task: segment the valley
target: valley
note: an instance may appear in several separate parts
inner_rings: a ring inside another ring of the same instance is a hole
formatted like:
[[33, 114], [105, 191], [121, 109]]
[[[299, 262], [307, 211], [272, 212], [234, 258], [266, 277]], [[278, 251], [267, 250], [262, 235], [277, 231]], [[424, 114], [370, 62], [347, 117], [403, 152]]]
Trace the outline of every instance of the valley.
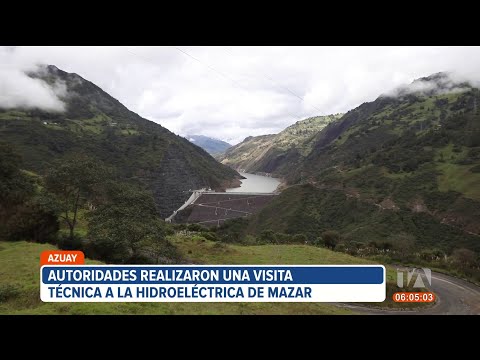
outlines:
[[[235, 145], [203, 135], [176, 135], [158, 122], [149, 120], [128, 109], [104, 90], [80, 76], [49, 64], [27, 74], [29, 78], [55, 90], [61, 87], [58, 98], [64, 106], [62, 111], [21, 105], [0, 108], [0, 314], [68, 314], [120, 313], [125, 314], [334, 314], [369, 313], [478, 314], [480, 310], [480, 142], [480, 91], [475, 83], [454, 78], [448, 73], [435, 73], [388, 92], [343, 113], [307, 116], [272, 135], [266, 126], [260, 135], [246, 137]], [[43, 304], [38, 298], [38, 256], [42, 249], [82, 250], [92, 264], [387, 264], [387, 302], [370, 306], [342, 304]], [[432, 288], [440, 298], [434, 305], [404, 308], [390, 299], [400, 289], [394, 281], [398, 267], [428, 267], [434, 271]], [[190, 120], [191, 113], [177, 122]]]

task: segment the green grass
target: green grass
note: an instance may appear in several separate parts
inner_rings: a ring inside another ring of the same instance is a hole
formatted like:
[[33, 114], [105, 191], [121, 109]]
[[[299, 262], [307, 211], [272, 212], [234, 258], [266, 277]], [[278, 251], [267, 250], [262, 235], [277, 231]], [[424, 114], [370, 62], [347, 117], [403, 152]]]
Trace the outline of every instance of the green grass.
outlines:
[[438, 176], [439, 191], [445, 192], [452, 190], [462, 193], [466, 197], [470, 198], [474, 200], [480, 201], [480, 173], [472, 173], [469, 169], [476, 165], [460, 165], [449, 163], [438, 163], [437, 167], [442, 173], [442, 175]]
[[255, 245], [251, 246], [235, 245], [211, 242], [199, 237], [195, 239], [179, 235], [171, 237], [172, 242], [177, 245], [180, 250], [187, 255], [192, 262], [202, 264], [288, 264], [292, 265], [297, 264], [313, 265], [332, 264], [373, 264], [372, 262], [364, 259], [356, 258], [346, 254], [308, 245]]
[[[25, 112], [13, 110], [8, 110], [10, 111], [0, 111], [0, 120], [15, 120], [20, 119], [25, 120], [26, 116]], [[30, 117], [27, 118], [30, 119]]]
[[407, 177], [412, 174], [408, 172], [401, 172], [395, 173], [389, 172], [384, 166], [382, 169], [382, 175], [388, 178], [393, 179], [400, 179], [402, 180], [407, 178]]
[[[350, 310], [323, 303], [43, 303], [39, 297], [39, 261], [40, 253], [44, 250], [55, 249], [53, 246], [23, 242], [0, 242], [0, 291], [4, 292], [8, 288], [13, 289], [9, 298], [0, 303], [0, 314], [352, 314]], [[204, 260], [208, 260], [212, 263], [247, 263], [250, 255], [254, 256], [250, 262], [267, 263], [278, 261], [285, 263], [295, 263], [298, 259], [298, 263], [315, 263], [315, 257], [322, 254], [326, 256], [322, 261], [335, 260], [337, 255], [327, 257], [328, 253], [314, 251], [312, 255], [301, 255], [310, 253], [306, 247], [294, 246], [290, 252], [288, 247], [280, 246], [277, 256], [274, 246], [267, 246], [263, 255], [260, 247], [241, 247], [233, 246], [229, 256], [222, 258], [219, 254], [215, 255], [217, 250], [207, 251]], [[214, 247], [213, 243], [199, 241], [193, 244], [180, 246], [183, 250], [207, 250]], [[87, 263], [99, 263], [87, 260]], [[274, 256], [270, 261], [269, 255]], [[200, 254], [197, 260], [201, 258]]]
[[35, 178], [40, 178], [42, 177], [38, 174], [32, 171], [25, 170], [21, 170], [25, 175]]
[[448, 145], [436, 151], [435, 158], [436, 161], [441, 161], [443, 158], [443, 161], [448, 162], [454, 162], [465, 158], [469, 150], [465, 147], [460, 147], [461, 151], [457, 152], [453, 151], [454, 147], [453, 143], [449, 143]]
[[466, 197], [476, 200], [480, 200], [480, 173], [474, 173], [469, 170], [478, 164], [465, 165], [455, 164], [454, 162], [464, 159], [467, 155], [468, 151], [467, 147], [461, 147], [459, 152], [453, 151], [454, 145], [451, 143], [446, 146], [436, 151], [435, 159], [437, 162], [437, 169], [441, 171], [442, 174], [437, 177], [440, 192], [446, 192], [452, 190], [462, 193]]
[[[170, 239], [193, 263], [204, 264], [250, 264], [267, 265], [271, 264], [302, 265], [326, 265], [330, 264], [347, 265], [353, 265], [380, 264], [376, 262], [367, 259], [354, 257], [344, 253], [331, 251], [323, 248], [307, 245], [261, 245], [253, 246], [233, 245], [213, 242], [205, 240], [200, 237], [191, 238], [179, 235], [174, 235]], [[387, 295], [386, 301], [382, 303], [362, 304], [365, 306], [372, 306], [382, 308], [411, 308], [428, 306], [428, 304], [418, 304], [396, 303]], [[386, 265], [387, 294], [393, 295], [393, 292], [400, 291], [396, 286], [397, 273], [395, 267]]]
[[391, 114], [393, 110], [392, 111], [391, 105], [387, 105], [389, 106], [384, 107], [382, 111], [371, 116], [372, 119], [376, 119], [376, 120], [390, 115]]
[[120, 130], [120, 132], [122, 135], [137, 135], [140, 133], [137, 130], [133, 129], [124, 129]]

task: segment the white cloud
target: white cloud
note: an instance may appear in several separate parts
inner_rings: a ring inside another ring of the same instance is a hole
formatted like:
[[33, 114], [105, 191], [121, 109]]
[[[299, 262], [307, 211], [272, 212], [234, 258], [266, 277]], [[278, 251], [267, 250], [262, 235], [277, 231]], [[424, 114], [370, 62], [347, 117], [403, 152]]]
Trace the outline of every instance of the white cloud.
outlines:
[[396, 97], [411, 94], [427, 95], [427, 96], [461, 92], [468, 91], [471, 86], [478, 86], [478, 81], [474, 79], [469, 80], [466, 77], [455, 72], [451, 72], [449, 73], [433, 74], [427, 79], [424, 78], [418, 79], [409, 84], [405, 84], [393, 89], [384, 95], [388, 96]]
[[[11, 79], [7, 88], [3, 77], [17, 79], [19, 69], [31, 68], [37, 62], [53, 64], [68, 72], [74, 72], [98, 85], [132, 110], [147, 118], [155, 121], [178, 134], [203, 134], [236, 144], [247, 136], [277, 132], [300, 119], [316, 115], [344, 112], [421, 77], [442, 71], [454, 71], [458, 76], [473, 80], [480, 80], [480, 47], [213, 47], [24, 47], [0, 50], [0, 65], [8, 58], [11, 74], [0, 72], [0, 97], [14, 99], [11, 88], [18, 82]], [[22, 98], [35, 99], [35, 103], [55, 107], [55, 102], [48, 102], [55, 90], [23, 85], [28, 90]]]
[[12, 61], [12, 49], [7, 48], [0, 52], [0, 108], [6, 109], [17, 108], [38, 108], [50, 111], [64, 111], [65, 105], [59, 98], [66, 95], [66, 87], [64, 83], [57, 82], [51, 86], [41, 80], [32, 78], [26, 75], [26, 71], [35, 69], [35, 65], [28, 67], [17, 64]]

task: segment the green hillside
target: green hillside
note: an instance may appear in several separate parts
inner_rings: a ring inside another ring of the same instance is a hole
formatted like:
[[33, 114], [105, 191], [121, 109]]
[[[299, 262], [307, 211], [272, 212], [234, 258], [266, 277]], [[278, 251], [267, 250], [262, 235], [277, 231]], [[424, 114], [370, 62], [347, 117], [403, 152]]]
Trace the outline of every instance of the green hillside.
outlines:
[[314, 136], [326, 126], [330, 123], [340, 118], [342, 114], [314, 117], [299, 121], [277, 134], [273, 135], [266, 135], [246, 138], [243, 142], [234, 146], [226, 151], [223, 155], [217, 157], [222, 163], [246, 172], [261, 172], [274, 174], [280, 176], [286, 174], [306, 157], [312, 151]]
[[[389, 208], [407, 210], [433, 217], [439, 222], [459, 228], [468, 233], [480, 234], [480, 136], [480, 112], [476, 104], [480, 102], [480, 91], [465, 84], [456, 84], [457, 88], [463, 87], [463, 91], [449, 92], [413, 93], [395, 98], [382, 96], [372, 103], [367, 103], [349, 112], [337, 122], [331, 124], [316, 136], [314, 150], [300, 167], [291, 171], [289, 179], [290, 184], [308, 182], [324, 188], [341, 189], [346, 193], [376, 204], [389, 203]], [[437, 74], [422, 80], [441, 86], [449, 76], [445, 74]]]
[[224, 188], [232, 184], [239, 175], [233, 170], [220, 164], [205, 151], [183, 138], [172, 133], [158, 124], [143, 118], [132, 112], [97, 86], [76, 74], [64, 72], [53, 66], [49, 66], [40, 71], [29, 76], [39, 78], [48, 83], [65, 85], [66, 91], [60, 98], [66, 105], [65, 112], [48, 112], [36, 109], [0, 109], [0, 140], [14, 145], [23, 157], [25, 169], [43, 175], [46, 169], [54, 160], [81, 153], [99, 159], [109, 166], [113, 166], [121, 178], [139, 180], [153, 192], [157, 208], [162, 217], [168, 216], [188, 198], [188, 190], [205, 187]]
[[217, 159], [224, 164], [240, 170], [251, 171], [251, 167], [256, 161], [258, 159], [262, 158], [272, 145], [275, 135], [272, 134], [253, 137], [251, 136], [246, 138], [240, 143], [231, 147], [222, 154], [216, 156]]
[[[474, 251], [476, 255], [468, 253], [468, 263], [478, 263], [480, 246], [480, 91], [469, 84], [454, 82], [448, 74], [440, 73], [416, 81], [411, 86], [400, 89], [393, 95], [382, 95], [373, 102], [365, 103], [347, 113], [338, 120], [331, 122], [311, 139], [311, 152], [297, 162], [288, 163], [283, 171], [289, 187], [245, 225], [245, 234], [259, 236], [266, 231], [289, 234], [305, 234], [310, 241], [318, 241], [324, 231], [334, 230], [340, 233], [342, 246], [355, 253], [360, 249], [364, 252], [384, 252], [407, 239], [413, 246], [404, 257], [417, 262], [422, 258], [445, 259], [462, 248]], [[419, 82], [426, 90], [417, 90]], [[438, 251], [437, 256], [425, 253]], [[402, 251], [397, 248], [397, 260]], [[468, 265], [475, 271], [475, 265]]]
[[324, 231], [331, 230], [338, 230], [346, 243], [376, 243], [380, 245], [384, 243], [395, 244], [395, 235], [403, 233], [413, 235], [418, 250], [425, 249], [440, 249], [450, 254], [454, 249], [463, 247], [471, 249], [480, 253], [480, 242], [478, 236], [466, 233], [460, 229], [440, 222], [433, 216], [420, 212], [413, 212], [408, 209], [400, 209], [394, 210], [382, 209], [377, 205], [371, 202], [345, 194], [342, 190], [326, 190], [310, 184], [292, 186], [284, 191], [258, 214], [254, 216], [248, 225], [247, 233], [255, 235], [268, 230], [292, 235], [297, 234], [305, 234], [310, 242], [316, 242]]

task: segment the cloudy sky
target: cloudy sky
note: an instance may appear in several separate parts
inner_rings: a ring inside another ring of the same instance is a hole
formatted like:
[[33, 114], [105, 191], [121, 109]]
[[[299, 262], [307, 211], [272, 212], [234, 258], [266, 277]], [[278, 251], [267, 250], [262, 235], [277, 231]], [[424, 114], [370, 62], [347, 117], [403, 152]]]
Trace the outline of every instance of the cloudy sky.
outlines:
[[43, 107], [48, 109], [61, 108], [57, 96], [62, 89], [49, 88], [24, 76], [22, 72], [31, 68], [38, 63], [53, 64], [66, 71], [73, 72], [95, 83], [130, 109], [180, 135], [200, 134], [218, 138], [234, 144], [248, 136], [275, 133], [299, 120], [312, 116], [344, 112], [417, 78], [441, 71], [454, 71], [473, 80], [480, 80], [480, 47], [241, 47], [225, 46], [211, 47], [170, 46], [158, 47], [0, 47], [0, 106], [26, 105]]

